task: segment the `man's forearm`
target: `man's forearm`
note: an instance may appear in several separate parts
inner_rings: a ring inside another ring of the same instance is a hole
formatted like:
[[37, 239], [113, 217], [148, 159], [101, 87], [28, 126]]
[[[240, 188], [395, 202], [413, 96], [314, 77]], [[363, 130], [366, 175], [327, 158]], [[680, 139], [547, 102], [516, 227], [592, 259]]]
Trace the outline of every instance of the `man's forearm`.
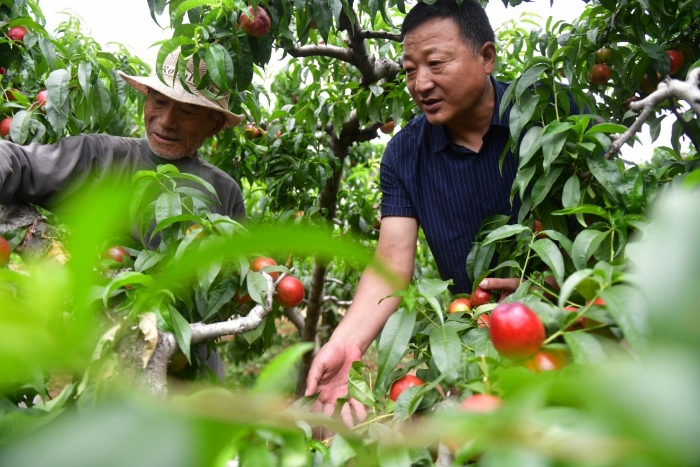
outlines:
[[368, 267], [363, 274], [352, 304], [347, 313], [333, 334], [331, 340], [338, 339], [354, 343], [364, 353], [383, 327], [390, 315], [395, 312], [400, 302], [400, 298], [389, 298], [381, 300], [396, 291], [381, 275]]
[[407, 286], [410, 282], [413, 271], [413, 261], [411, 257], [410, 264], [397, 265], [387, 261], [387, 270], [395, 279], [390, 281], [382, 274], [369, 266], [364, 272], [359, 283], [353, 302], [347, 313], [333, 334], [330, 340], [341, 340], [353, 343], [358, 346], [363, 353], [377, 336], [392, 313], [396, 311], [401, 299], [397, 297], [393, 297], [382, 300], [389, 295]]

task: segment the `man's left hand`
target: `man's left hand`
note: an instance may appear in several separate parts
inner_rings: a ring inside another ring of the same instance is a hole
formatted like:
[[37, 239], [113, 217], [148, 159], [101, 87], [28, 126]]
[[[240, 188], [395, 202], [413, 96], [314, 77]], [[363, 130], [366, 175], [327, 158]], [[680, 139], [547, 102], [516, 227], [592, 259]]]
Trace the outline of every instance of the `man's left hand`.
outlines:
[[[500, 291], [499, 303], [501, 301], [511, 294], [515, 292], [521, 283], [521, 280], [517, 278], [485, 278], [479, 285], [480, 288], [491, 291]], [[552, 276], [547, 276], [544, 281], [550, 287], [555, 290], [559, 290], [559, 287], [555, 280]]]
[[521, 283], [520, 279], [516, 278], [487, 278], [482, 280], [479, 286], [480, 288], [494, 292], [499, 290], [500, 294], [499, 302], [506, 298], [509, 295], [515, 292]]

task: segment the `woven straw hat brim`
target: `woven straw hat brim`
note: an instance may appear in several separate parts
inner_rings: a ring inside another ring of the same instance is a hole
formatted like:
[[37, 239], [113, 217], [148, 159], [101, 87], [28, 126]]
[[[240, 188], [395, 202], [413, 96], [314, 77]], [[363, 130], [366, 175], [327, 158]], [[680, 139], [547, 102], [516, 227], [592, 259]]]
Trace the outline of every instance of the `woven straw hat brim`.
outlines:
[[244, 120], [243, 116], [232, 113], [215, 102], [197, 94], [190, 93], [179, 85], [175, 88], [166, 85], [156, 76], [140, 77], [127, 75], [121, 71], [118, 75], [139, 92], [147, 96], [149, 87], [176, 101], [204, 107], [221, 112], [227, 118], [223, 128], [230, 128], [238, 125]]

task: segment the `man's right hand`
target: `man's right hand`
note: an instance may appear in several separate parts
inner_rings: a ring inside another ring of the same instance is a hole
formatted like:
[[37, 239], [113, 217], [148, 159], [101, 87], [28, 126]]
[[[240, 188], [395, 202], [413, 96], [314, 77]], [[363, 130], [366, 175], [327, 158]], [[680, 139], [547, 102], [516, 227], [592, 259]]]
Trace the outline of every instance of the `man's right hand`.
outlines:
[[[306, 396], [320, 393], [314, 407], [314, 411], [332, 415], [335, 409], [337, 399], [348, 395], [348, 375], [354, 361], [361, 361], [362, 352], [358, 346], [348, 342], [331, 340], [323, 346], [313, 361], [307, 379]], [[363, 421], [367, 414], [367, 408], [361, 403], [351, 398], [341, 411], [341, 418], [348, 427], [354, 426], [353, 411], [358, 422]], [[332, 432], [326, 428], [322, 428], [320, 434], [322, 440], [331, 436]]]
[[[374, 258], [385, 266], [386, 270], [382, 274], [371, 267], [366, 268], [362, 275], [353, 301], [345, 316], [334, 332], [329, 342], [322, 347], [312, 363], [307, 379], [306, 395], [320, 394], [314, 406], [314, 411], [332, 415], [335, 409], [337, 399], [348, 394], [348, 376], [353, 362], [361, 360], [362, 353], [366, 350], [381, 330], [391, 314], [396, 311], [400, 298], [384, 298], [409, 285], [413, 273], [415, 252], [418, 233], [418, 224], [416, 218], [398, 217], [384, 217], [382, 221], [382, 227]], [[359, 402], [351, 398], [341, 411], [341, 419], [351, 428], [354, 424], [353, 412], [358, 421], [363, 421], [367, 414], [367, 408]], [[330, 430], [322, 428], [321, 435], [324, 440], [331, 435]], [[387, 280], [387, 273], [394, 281]]]

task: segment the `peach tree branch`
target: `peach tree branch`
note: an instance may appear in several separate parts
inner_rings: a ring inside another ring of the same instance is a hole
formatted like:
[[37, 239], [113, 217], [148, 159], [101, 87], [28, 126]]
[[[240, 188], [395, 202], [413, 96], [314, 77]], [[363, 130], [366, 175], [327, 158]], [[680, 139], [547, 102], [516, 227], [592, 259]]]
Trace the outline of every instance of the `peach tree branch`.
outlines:
[[642, 111], [632, 125], [621, 135], [617, 135], [613, 136], [614, 140], [610, 146], [605, 156], [608, 159], [612, 158], [620, 149], [629, 140], [640, 130], [642, 126], [654, 113], [655, 107], [665, 100], [674, 98], [685, 100], [696, 114], [700, 116], [700, 88], [698, 88], [698, 83], [700, 79], [700, 68], [695, 68], [688, 73], [685, 81], [671, 79], [667, 79], [661, 82], [656, 90], [643, 99], [630, 103], [630, 110]]
[[293, 47], [285, 50], [292, 56], [296, 58], [318, 56], [323, 56], [332, 58], [357, 66], [356, 60], [350, 50], [335, 46], [321, 45], [306, 45], [308, 46], [297, 47]]
[[273, 309], [273, 298], [276, 287], [286, 274], [280, 274], [279, 278], [275, 282], [269, 274], [262, 272], [268, 284], [268, 288], [262, 304], [257, 304], [246, 316], [242, 316], [223, 322], [207, 324], [201, 323], [193, 323], [190, 325], [192, 333], [191, 338], [191, 343], [196, 344], [220, 337], [231, 335], [241, 334], [256, 329], [263, 321]]

